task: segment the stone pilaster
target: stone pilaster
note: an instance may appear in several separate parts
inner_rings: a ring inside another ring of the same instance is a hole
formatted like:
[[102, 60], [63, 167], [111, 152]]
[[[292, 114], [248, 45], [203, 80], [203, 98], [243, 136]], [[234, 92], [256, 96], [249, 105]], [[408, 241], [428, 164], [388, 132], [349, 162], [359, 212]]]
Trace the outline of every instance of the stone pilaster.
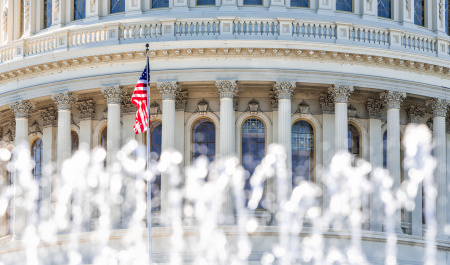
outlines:
[[422, 119], [423, 119], [425, 112], [422, 110], [416, 107], [416, 106], [411, 105], [406, 109], [407, 117], [407, 122], [410, 123], [414, 123], [418, 124], [423, 123]]
[[86, 101], [78, 102], [76, 106], [79, 112], [80, 124], [80, 133], [79, 138], [80, 142], [80, 146], [84, 144], [88, 149], [92, 148], [92, 133], [93, 129], [92, 120], [94, 118], [95, 112], [95, 102], [92, 100], [84, 100]]
[[115, 86], [102, 87], [101, 91], [104, 95], [107, 101], [107, 136], [107, 165], [111, 166], [116, 159], [116, 153], [120, 150], [121, 134], [121, 127], [120, 123], [121, 111], [121, 106], [122, 98], [124, 95], [124, 91], [122, 87], [117, 85]]
[[[395, 192], [400, 188], [401, 176], [400, 137], [400, 107], [403, 100], [406, 96], [406, 93], [400, 92], [391, 91], [387, 91], [380, 94], [380, 98], [385, 102], [387, 110], [387, 168], [389, 173], [393, 180], [393, 184], [392, 189]], [[401, 207], [402, 206], [398, 205], [398, 209], [395, 215], [395, 228], [398, 233], [402, 233], [401, 226]]]
[[335, 153], [340, 152], [348, 152], [348, 100], [351, 94], [354, 90], [353, 86], [343, 85], [334, 85], [329, 88], [329, 92], [332, 97], [334, 101], [335, 109]]

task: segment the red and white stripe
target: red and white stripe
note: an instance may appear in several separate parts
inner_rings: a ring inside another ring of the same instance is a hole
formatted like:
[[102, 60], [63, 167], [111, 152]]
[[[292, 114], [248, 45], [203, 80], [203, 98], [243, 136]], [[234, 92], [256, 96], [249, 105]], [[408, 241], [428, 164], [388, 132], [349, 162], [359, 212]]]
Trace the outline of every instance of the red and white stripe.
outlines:
[[132, 96], [131, 101], [137, 108], [136, 117], [136, 122], [134, 128], [136, 134], [144, 132], [148, 130], [150, 123], [148, 118], [147, 105], [147, 88], [146, 71], [145, 69], [135, 88]]

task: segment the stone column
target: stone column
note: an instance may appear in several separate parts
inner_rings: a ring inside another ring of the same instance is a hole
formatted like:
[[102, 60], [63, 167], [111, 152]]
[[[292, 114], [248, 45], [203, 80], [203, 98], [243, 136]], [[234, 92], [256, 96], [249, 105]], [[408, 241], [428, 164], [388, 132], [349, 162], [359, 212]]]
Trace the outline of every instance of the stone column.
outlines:
[[284, 81], [280, 82], [275, 82], [273, 89], [277, 95], [278, 103], [278, 143], [283, 146], [287, 156], [286, 162], [288, 177], [288, 188], [289, 192], [292, 191], [292, 162], [291, 139], [291, 99], [293, 94], [296, 87], [296, 82], [289, 82]]
[[[380, 94], [381, 99], [385, 100], [387, 111], [387, 168], [391, 177], [392, 177], [393, 181], [392, 191], [395, 192], [400, 188], [401, 177], [400, 136], [400, 106], [403, 100], [406, 96], [406, 93], [403, 92], [387, 91]], [[397, 233], [402, 233], [401, 226], [401, 208], [399, 204], [398, 209], [395, 215], [395, 227]]]
[[92, 119], [94, 118], [95, 110], [95, 102], [92, 100], [84, 100], [86, 101], [79, 102], [76, 106], [79, 112], [80, 124], [80, 134], [79, 136], [80, 148], [83, 144], [89, 151], [92, 147], [92, 133], [93, 128], [92, 123]]
[[[159, 89], [162, 99], [162, 140], [161, 147], [163, 152], [168, 149], [171, 149], [175, 147], [175, 103], [176, 97], [180, 90], [179, 85], [175, 82], [164, 82], [160, 83], [157, 83], [157, 88]], [[168, 198], [169, 189], [170, 185], [169, 176], [165, 174], [161, 174], [161, 215], [164, 219], [167, 216], [169, 203]]]
[[234, 122], [234, 116], [233, 99], [238, 90], [236, 84], [235, 79], [230, 81], [216, 81], [216, 84], [218, 91], [220, 99], [220, 133], [219, 146], [220, 154], [222, 158], [233, 156], [235, 156], [235, 140], [234, 133], [235, 135]]
[[[34, 106], [28, 101], [19, 100], [19, 101], [10, 104], [9, 107], [13, 110], [15, 117], [16, 130], [15, 141], [15, 145], [16, 147], [20, 146], [29, 152], [30, 146], [28, 142], [28, 120], [30, 109]], [[24, 231], [26, 226], [27, 216], [27, 212], [26, 208], [24, 204], [24, 201], [26, 194], [23, 192], [21, 193], [14, 194], [14, 207], [13, 216], [12, 231], [13, 235], [21, 235]], [[13, 174], [14, 178], [13, 182], [16, 189], [25, 190], [20, 180], [21, 176], [20, 172], [16, 172], [18, 173]], [[17, 160], [17, 155], [13, 158]]]
[[116, 159], [117, 152], [120, 150], [121, 138], [121, 126], [120, 122], [121, 114], [121, 103], [124, 92], [121, 86], [113, 86], [103, 87], [101, 90], [107, 100], [108, 115], [107, 118], [107, 166], [110, 167]]
[[[381, 116], [382, 104], [381, 100], [367, 99], [366, 106], [369, 118], [368, 124], [369, 126], [369, 161], [372, 166], [372, 170], [370, 173], [370, 181], [374, 186], [378, 184], [374, 180], [374, 174], [376, 169], [381, 169], [383, 166], [383, 144], [382, 129]], [[369, 209], [370, 213], [369, 222], [370, 230], [380, 232], [382, 231], [382, 227], [384, 212], [384, 207], [378, 192], [376, 190], [370, 194], [369, 203]]]
[[436, 168], [434, 173], [435, 183], [437, 190], [436, 218], [438, 227], [437, 233], [438, 237], [445, 237], [445, 227], [447, 223], [447, 213], [448, 209], [447, 204], [447, 191], [446, 166], [447, 159], [446, 154], [446, 119], [448, 104], [449, 103], [445, 100], [437, 98], [426, 102], [432, 111], [433, 117], [433, 138], [434, 146], [433, 153], [436, 160]]
[[57, 149], [57, 172], [60, 173], [62, 168], [63, 162], [71, 156], [71, 112], [72, 104], [77, 101], [77, 96], [71, 92], [64, 92], [62, 93], [52, 94], [52, 98], [57, 106], [58, 110], [58, 126]]
[[347, 105], [350, 95], [354, 90], [353, 86], [343, 85], [334, 85], [329, 88], [329, 92], [334, 99], [335, 109], [335, 153], [342, 152], [348, 152], [348, 122]]

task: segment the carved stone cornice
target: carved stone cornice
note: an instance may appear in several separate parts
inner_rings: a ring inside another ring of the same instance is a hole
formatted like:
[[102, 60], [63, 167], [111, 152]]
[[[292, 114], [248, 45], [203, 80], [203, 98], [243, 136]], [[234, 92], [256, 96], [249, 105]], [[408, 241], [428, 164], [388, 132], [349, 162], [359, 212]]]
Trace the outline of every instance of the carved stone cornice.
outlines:
[[437, 98], [426, 101], [426, 104], [429, 108], [431, 111], [433, 115], [433, 117], [446, 117], [449, 103], [447, 100], [438, 98]]
[[121, 104], [122, 100], [122, 98], [125, 94], [125, 92], [121, 86], [116, 85], [114, 86], [101, 87], [101, 91], [104, 95], [107, 100], [107, 104]]
[[54, 100], [58, 110], [71, 110], [73, 104], [77, 101], [78, 97], [72, 92], [63, 92], [61, 93], [52, 94], [51, 96], [52, 100]]
[[369, 118], [376, 119], [380, 119], [383, 106], [383, 102], [381, 100], [377, 100], [369, 98], [366, 102], [366, 107]]
[[94, 117], [95, 113], [95, 102], [92, 100], [86, 100], [76, 104], [76, 106], [79, 112], [81, 121], [82, 120], [95, 118]]
[[157, 83], [157, 87], [160, 92], [163, 101], [164, 100], [176, 100], [176, 97], [180, 90], [180, 88], [177, 82], [173, 81], [171, 82], [163, 82]]
[[233, 99], [233, 98], [236, 94], [238, 91], [237, 84], [235, 80], [223, 80], [221, 81], [216, 81], [216, 86], [218, 90], [219, 97], [222, 98], [228, 98]]
[[33, 108], [33, 104], [31, 102], [23, 100], [20, 100], [9, 104], [9, 108], [12, 109], [13, 112], [16, 119], [19, 118], [28, 118], [31, 108]]
[[419, 124], [423, 123], [422, 119], [424, 116], [425, 112], [422, 110], [413, 105], [410, 105], [407, 109], [406, 107], [407, 118], [407, 122], [410, 123], [414, 123]]
[[278, 82], [278, 81], [274, 84], [273, 89], [277, 95], [277, 99], [291, 99], [294, 93], [294, 91], [296, 87], [296, 82], [292, 81], [290, 82], [284, 81]]
[[385, 102], [387, 110], [388, 109], [400, 109], [401, 104], [406, 97], [406, 93], [404, 92], [389, 91], [385, 91], [385, 92], [380, 93], [380, 99], [381, 99]]
[[40, 114], [43, 121], [43, 127], [56, 126], [57, 126], [57, 111], [54, 107], [50, 107], [41, 111]]
[[334, 114], [335, 112], [334, 98], [333, 97], [331, 94], [321, 94], [319, 98], [319, 102], [321, 106], [323, 115], [324, 114]]
[[177, 94], [175, 102], [175, 109], [179, 111], [184, 111], [186, 107], [188, 98], [188, 92], [186, 91], [181, 91]]
[[335, 103], [348, 103], [348, 100], [351, 94], [354, 90], [353, 86], [345, 85], [332, 85], [328, 90], [331, 95], [333, 98]]

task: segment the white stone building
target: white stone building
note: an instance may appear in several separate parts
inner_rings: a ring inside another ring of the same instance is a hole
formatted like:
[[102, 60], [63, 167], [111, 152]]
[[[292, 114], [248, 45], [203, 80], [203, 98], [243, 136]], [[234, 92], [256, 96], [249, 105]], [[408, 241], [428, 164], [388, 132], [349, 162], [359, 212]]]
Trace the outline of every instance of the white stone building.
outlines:
[[[407, 123], [425, 123], [432, 129], [435, 146], [433, 154], [438, 161], [435, 176], [437, 186], [438, 264], [450, 264], [450, 244], [445, 229], [449, 216], [447, 180], [450, 174], [447, 169], [450, 135], [448, 131], [447, 101], [450, 97], [450, 69], [449, 2], [445, 0], [150, 0], [0, 0], [0, 44], [0, 135], [8, 148], [26, 142], [36, 163], [33, 173], [37, 181], [45, 177], [44, 166], [53, 164], [57, 173], [79, 143], [94, 148], [100, 146], [107, 148], [107, 164], [111, 163], [123, 144], [132, 139], [143, 142], [143, 136], [134, 134], [135, 107], [130, 103], [131, 93], [145, 65], [145, 43], [150, 43], [152, 145], [155, 150], [174, 148], [183, 154], [183, 166], [189, 165], [201, 154], [211, 159], [235, 155], [249, 172], [253, 171], [271, 143], [279, 143], [288, 150], [287, 163], [292, 172], [292, 186], [302, 179], [322, 185], [320, 177], [337, 151], [345, 151], [370, 162], [373, 167], [386, 167], [394, 179], [394, 187], [399, 187], [404, 174], [401, 165], [401, 139]], [[398, 213], [395, 220], [398, 231], [398, 259], [401, 264], [423, 263], [426, 225], [422, 215], [422, 195], [419, 191], [414, 211]], [[385, 236], [382, 208], [372, 196], [362, 208], [363, 217], [362, 248], [372, 264], [384, 263]], [[1, 221], [0, 260], [6, 264], [21, 264], [13, 258], [25, 253], [21, 241], [27, 218], [12, 199]], [[275, 229], [268, 224], [257, 231], [267, 240], [254, 250], [251, 260], [258, 265], [262, 253], [270, 247]], [[155, 229], [154, 251], [162, 262], [169, 252], [162, 242], [168, 237], [164, 226]], [[53, 179], [50, 185], [40, 184], [39, 207], [44, 213], [51, 209]], [[155, 218], [168, 209], [168, 180], [163, 176], [161, 182], [161, 204], [155, 207]], [[3, 187], [16, 183], [5, 162], [1, 174]], [[89, 231], [85, 231], [83, 264], [90, 264]], [[348, 241], [347, 232], [328, 232], [325, 239]], [[114, 223], [112, 233], [118, 241], [123, 234], [120, 223]], [[64, 247], [68, 238], [61, 234], [54, 246]], [[45, 244], [38, 246], [42, 252], [53, 247]], [[267, 192], [274, 190], [274, 184], [268, 181]], [[330, 202], [325, 192], [321, 200], [325, 204]], [[55, 264], [50, 256], [43, 264]], [[264, 202], [258, 208], [265, 209]]]

